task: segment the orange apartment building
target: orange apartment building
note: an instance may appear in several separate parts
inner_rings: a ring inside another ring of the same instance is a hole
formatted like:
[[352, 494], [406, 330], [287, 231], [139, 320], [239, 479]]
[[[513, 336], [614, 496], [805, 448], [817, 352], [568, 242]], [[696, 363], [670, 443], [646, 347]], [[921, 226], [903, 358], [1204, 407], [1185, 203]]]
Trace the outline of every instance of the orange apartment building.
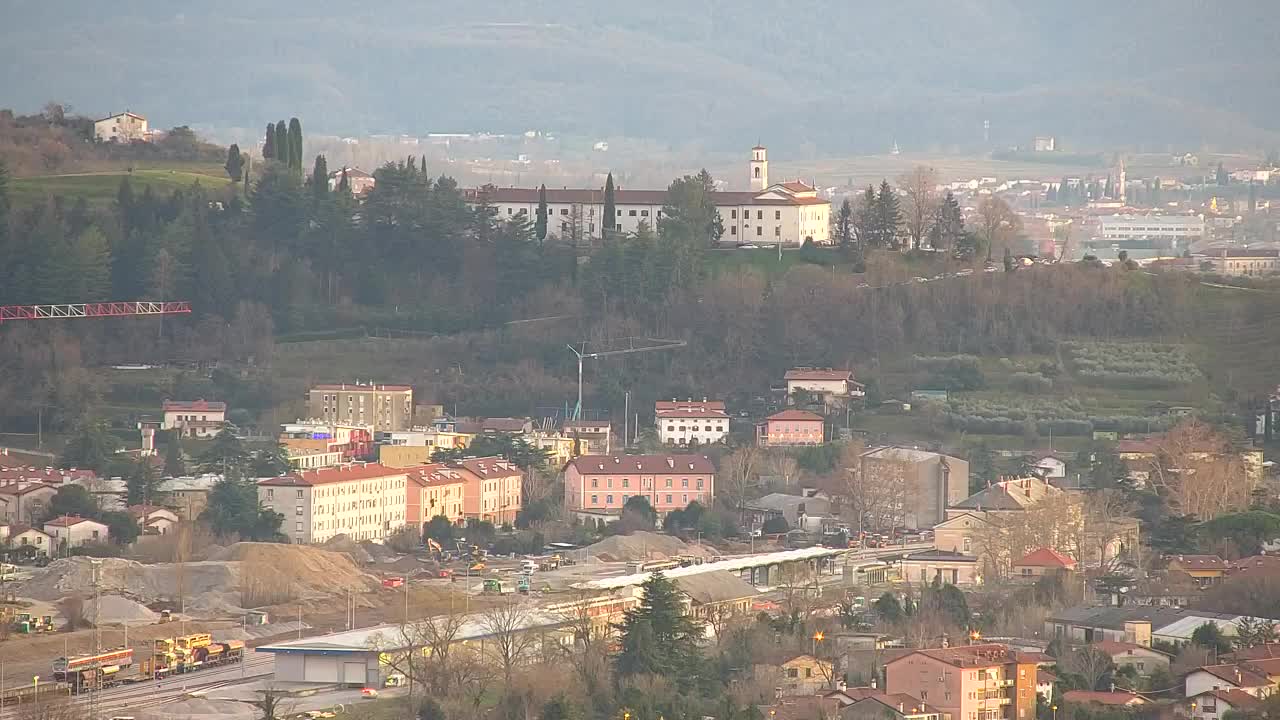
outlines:
[[906, 693], [938, 709], [942, 715], [942, 720], [1035, 720], [1037, 665], [1032, 658], [1024, 656], [1002, 644], [981, 644], [948, 648], [920, 649], [886, 663], [886, 693]]
[[461, 524], [464, 520], [465, 488], [472, 478], [469, 472], [440, 463], [434, 463], [407, 469], [408, 489], [406, 496], [406, 523], [419, 526], [437, 516], [445, 516], [452, 524]]
[[471, 476], [465, 487], [463, 510], [465, 517], [493, 522], [494, 524], [513, 523], [521, 507], [523, 474], [519, 467], [500, 457], [466, 458], [450, 464], [451, 468], [463, 471]]

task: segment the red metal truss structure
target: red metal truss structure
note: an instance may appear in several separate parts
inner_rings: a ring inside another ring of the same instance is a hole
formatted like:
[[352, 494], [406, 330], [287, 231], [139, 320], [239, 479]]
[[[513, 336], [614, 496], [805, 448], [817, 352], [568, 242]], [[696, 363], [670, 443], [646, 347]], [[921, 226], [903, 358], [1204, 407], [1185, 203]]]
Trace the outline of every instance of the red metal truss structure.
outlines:
[[0, 306], [0, 323], [16, 320], [30, 320], [64, 318], [116, 317], [179, 314], [191, 314], [190, 302], [186, 301], [158, 302], [150, 301], [125, 301], [115, 302], [28, 305]]

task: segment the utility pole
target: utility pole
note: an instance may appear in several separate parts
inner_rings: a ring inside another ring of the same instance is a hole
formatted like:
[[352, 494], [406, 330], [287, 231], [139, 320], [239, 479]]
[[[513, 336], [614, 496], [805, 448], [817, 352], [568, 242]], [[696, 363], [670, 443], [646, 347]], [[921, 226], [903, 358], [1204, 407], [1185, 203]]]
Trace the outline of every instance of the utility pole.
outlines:
[[[573, 412], [573, 419], [581, 419], [583, 394], [583, 363], [585, 358], [599, 358], [611, 356], [672, 349], [686, 346], [688, 342], [681, 340], [669, 340], [634, 336], [601, 341], [582, 341], [579, 348], [572, 344], [566, 345], [576, 357], [578, 369], [577, 404]], [[588, 351], [588, 345], [593, 343], [604, 348], [600, 350]]]
[[[91, 559], [91, 579], [94, 597], [94, 656], [101, 656], [101, 632], [100, 587], [102, 559]], [[94, 674], [89, 696], [90, 718], [98, 718], [97, 703], [102, 680], [100, 658], [95, 658], [93, 665]]]

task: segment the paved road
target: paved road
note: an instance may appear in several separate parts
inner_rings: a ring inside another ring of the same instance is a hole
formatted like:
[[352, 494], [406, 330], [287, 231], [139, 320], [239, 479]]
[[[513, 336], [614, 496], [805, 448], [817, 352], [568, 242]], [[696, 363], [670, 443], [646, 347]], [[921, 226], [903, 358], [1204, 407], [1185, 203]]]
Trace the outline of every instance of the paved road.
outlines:
[[[83, 711], [85, 720], [103, 720], [126, 711], [134, 711], [177, 699], [188, 693], [198, 690], [205, 690], [244, 679], [271, 675], [274, 671], [274, 657], [268, 654], [259, 654], [250, 652], [243, 663], [174, 677], [158, 681], [147, 681], [105, 689], [92, 698], [87, 694], [75, 696], [74, 701]], [[18, 716], [25, 710], [11, 705], [0, 712], [0, 720], [9, 720]], [[91, 716], [90, 709], [96, 706], [97, 718]]]

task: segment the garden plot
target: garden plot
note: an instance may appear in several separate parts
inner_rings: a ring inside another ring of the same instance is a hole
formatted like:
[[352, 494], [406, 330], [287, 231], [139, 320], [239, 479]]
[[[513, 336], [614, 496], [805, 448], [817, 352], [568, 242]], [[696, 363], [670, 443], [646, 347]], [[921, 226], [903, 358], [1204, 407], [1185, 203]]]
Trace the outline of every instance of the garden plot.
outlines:
[[1172, 388], [1191, 384], [1201, 379], [1201, 373], [1184, 346], [1171, 344], [1100, 342], [1066, 342], [1061, 346], [1069, 358], [1075, 376], [1084, 383], [1110, 387], [1139, 389]]

